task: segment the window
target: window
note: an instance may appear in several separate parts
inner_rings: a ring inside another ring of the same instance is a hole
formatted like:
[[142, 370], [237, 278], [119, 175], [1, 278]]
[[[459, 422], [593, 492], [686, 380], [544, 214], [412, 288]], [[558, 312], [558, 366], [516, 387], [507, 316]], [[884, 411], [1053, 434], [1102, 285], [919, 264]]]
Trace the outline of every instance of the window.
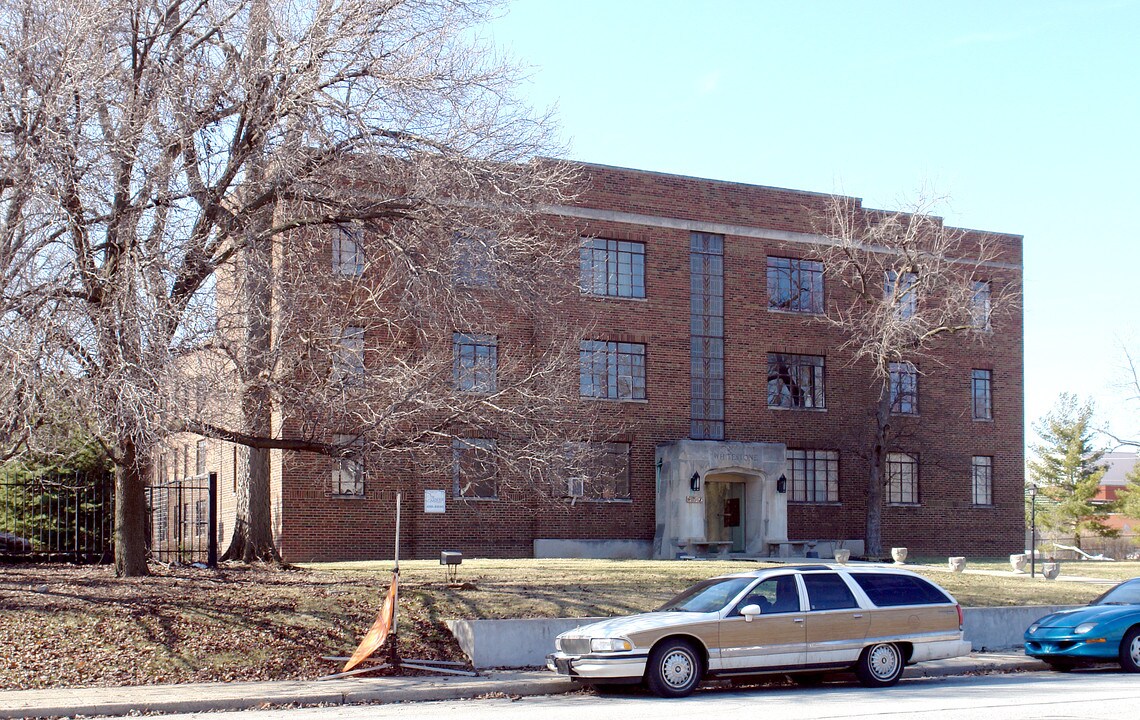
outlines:
[[890, 382], [891, 412], [898, 414], [918, 414], [918, 373], [916, 368], [911, 362], [891, 362], [889, 366]]
[[918, 460], [916, 456], [904, 453], [888, 453], [886, 457], [887, 485], [888, 494], [887, 501], [893, 504], [918, 504], [919, 500], [918, 488]]
[[824, 357], [818, 356], [770, 353], [768, 357], [767, 393], [769, 407], [778, 408], [821, 409], [825, 407], [824, 390]]
[[194, 530], [194, 521], [191, 512], [191, 503], [186, 502], [181, 505], [180, 516], [180, 536], [179, 540], [192, 538]]
[[974, 281], [971, 307], [971, 323], [973, 328], [987, 331], [991, 329], [990, 319], [991, 315], [991, 284], [987, 281]]
[[453, 376], [456, 388], [461, 391], [483, 393], [495, 392], [497, 385], [497, 338], [492, 335], [454, 333], [453, 338]]
[[454, 495], [460, 498], [497, 499], [497, 467], [495, 461], [496, 444], [494, 440], [473, 438], [455, 438], [453, 442], [453, 465]]
[[904, 272], [900, 274], [894, 270], [886, 271], [884, 290], [884, 296], [899, 318], [908, 319], [914, 316], [917, 306], [917, 295], [916, 291], [917, 275], [912, 272]]
[[793, 312], [818, 314], [823, 312], [823, 263], [816, 261], [777, 257], [767, 257], [767, 275], [768, 305], [770, 309]]
[[694, 439], [724, 439], [724, 339], [723, 306], [724, 294], [723, 271], [723, 235], [693, 232], [690, 238], [690, 265], [691, 423], [690, 436]]
[[365, 333], [364, 328], [356, 326], [346, 326], [341, 330], [332, 361], [332, 380], [337, 381], [352, 382], [360, 379], [364, 372], [364, 347]]
[[209, 449], [209, 441], [205, 439], [197, 441], [196, 450], [196, 454], [195, 471], [197, 475], [203, 475], [207, 473], [207, 461]]
[[992, 494], [992, 480], [993, 458], [989, 456], [973, 456], [972, 461], [972, 474], [973, 504], [981, 506], [989, 506], [993, 505]]
[[343, 275], [361, 275], [364, 268], [363, 237], [363, 229], [357, 225], [338, 225], [333, 228], [332, 241], [332, 266], [334, 274]]
[[622, 500], [630, 498], [629, 475], [629, 443], [571, 443], [568, 448], [567, 466], [569, 470], [567, 481], [567, 497], [599, 500]]
[[454, 233], [453, 238], [455, 246], [456, 278], [460, 285], [479, 287], [492, 287], [496, 285], [494, 267], [497, 236], [489, 230], [478, 229]]
[[992, 371], [987, 369], [973, 369], [972, 374], [972, 417], [976, 420], [992, 420]]
[[752, 605], [759, 605], [762, 614], [772, 614], [788, 612], [800, 612], [799, 594], [794, 575], [783, 575], [761, 581], [754, 586], [742, 600], [738, 602], [732, 613], [733, 616], [740, 616], [742, 608]]
[[208, 501], [204, 499], [200, 499], [195, 502], [195, 536], [206, 536], [208, 532]]
[[835, 451], [807, 450], [797, 450], [789, 449], [786, 454], [791, 486], [789, 499], [794, 502], [819, 503], [831, 503], [838, 502], [838, 479], [839, 453]]
[[342, 448], [342, 455], [334, 459], [335, 464], [331, 476], [331, 490], [334, 495], [363, 497], [365, 472], [361, 459], [363, 447], [361, 440], [353, 436], [338, 435], [333, 438], [334, 444]]
[[580, 248], [580, 284], [581, 292], [588, 295], [611, 297], [645, 298], [645, 248], [644, 243], [612, 240], [600, 238], [590, 239], [582, 238]]
[[951, 602], [950, 598], [934, 585], [922, 578], [909, 575], [881, 573], [864, 573], [852, 572], [851, 576], [876, 606], [884, 607], [931, 604], [947, 604]]
[[853, 594], [844, 581], [837, 573], [805, 573], [801, 575], [807, 590], [810, 610], [819, 611], [853, 608], [858, 606]]
[[642, 400], [646, 398], [645, 349], [644, 344], [597, 341], [583, 341], [580, 345], [580, 393], [581, 397], [623, 400]]

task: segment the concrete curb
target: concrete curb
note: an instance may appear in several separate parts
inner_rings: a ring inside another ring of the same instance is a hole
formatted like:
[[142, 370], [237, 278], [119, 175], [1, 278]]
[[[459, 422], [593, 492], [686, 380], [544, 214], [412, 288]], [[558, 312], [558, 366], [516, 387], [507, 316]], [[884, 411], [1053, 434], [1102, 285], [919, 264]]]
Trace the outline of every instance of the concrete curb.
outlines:
[[[241, 710], [279, 705], [340, 705], [374, 703], [403, 703], [468, 699], [489, 695], [524, 696], [561, 694], [578, 690], [580, 685], [543, 670], [517, 672], [491, 672], [477, 678], [455, 677], [408, 677], [352, 678], [330, 681], [305, 681], [189, 684], [179, 685], [37, 690], [0, 692], [0, 719], [59, 717], [81, 715], [123, 715], [133, 712], [166, 713], [185, 713]], [[905, 678], [931, 678], [979, 673], [1036, 671], [1048, 669], [1044, 663], [1016, 654], [991, 654], [987, 653], [925, 663], [907, 668]]]

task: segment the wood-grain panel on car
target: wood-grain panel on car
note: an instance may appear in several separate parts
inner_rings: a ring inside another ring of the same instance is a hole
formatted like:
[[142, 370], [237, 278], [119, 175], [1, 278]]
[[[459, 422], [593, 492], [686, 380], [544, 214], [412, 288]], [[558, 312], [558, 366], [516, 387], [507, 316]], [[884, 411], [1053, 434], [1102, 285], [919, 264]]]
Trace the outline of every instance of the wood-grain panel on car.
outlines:
[[833, 644], [861, 644], [867, 632], [871, 612], [860, 608], [812, 612], [807, 615], [806, 641], [809, 647], [822, 643]]
[[882, 608], [872, 611], [870, 625], [865, 636], [872, 639], [887, 638], [901, 639], [911, 636], [945, 633], [956, 633], [958, 629], [958, 616], [955, 606], [910, 606], [906, 607]]
[[802, 663], [805, 649], [805, 634], [804, 613], [796, 612], [757, 616], [750, 622], [739, 616], [727, 618], [721, 622], [719, 648], [720, 663], [718, 667], [722, 669], [751, 668], [792, 665]]

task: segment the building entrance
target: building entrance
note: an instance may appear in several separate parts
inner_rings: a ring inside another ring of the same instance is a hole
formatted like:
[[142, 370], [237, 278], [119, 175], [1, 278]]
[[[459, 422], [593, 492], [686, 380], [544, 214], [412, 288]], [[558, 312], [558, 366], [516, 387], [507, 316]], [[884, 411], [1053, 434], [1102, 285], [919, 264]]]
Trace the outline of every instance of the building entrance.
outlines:
[[711, 481], [707, 483], [705, 494], [706, 532], [708, 541], [731, 542], [729, 552], [744, 552], [746, 548], [745, 497], [745, 482]]

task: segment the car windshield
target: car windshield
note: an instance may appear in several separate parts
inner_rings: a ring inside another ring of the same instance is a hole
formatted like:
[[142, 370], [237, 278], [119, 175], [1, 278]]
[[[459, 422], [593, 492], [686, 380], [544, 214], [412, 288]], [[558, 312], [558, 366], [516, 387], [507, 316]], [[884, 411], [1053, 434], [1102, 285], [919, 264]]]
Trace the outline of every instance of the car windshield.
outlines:
[[1122, 583], [1113, 588], [1092, 602], [1091, 605], [1133, 605], [1140, 604], [1140, 581], [1135, 580]]
[[722, 609], [750, 584], [754, 582], [755, 578], [745, 577], [739, 578], [716, 578], [700, 582], [684, 591], [662, 606], [658, 611], [699, 612], [714, 612]]

